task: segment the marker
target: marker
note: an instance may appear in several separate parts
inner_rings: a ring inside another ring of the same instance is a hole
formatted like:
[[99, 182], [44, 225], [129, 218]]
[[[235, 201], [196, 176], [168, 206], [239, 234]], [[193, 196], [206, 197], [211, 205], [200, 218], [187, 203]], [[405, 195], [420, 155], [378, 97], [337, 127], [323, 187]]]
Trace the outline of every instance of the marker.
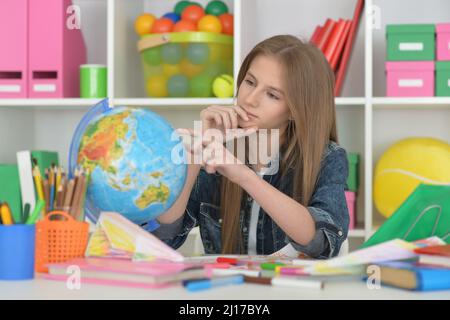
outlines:
[[41, 212], [45, 205], [45, 201], [41, 199], [39, 199], [30, 217], [27, 219], [26, 224], [31, 225], [29, 224], [34, 224], [37, 220], [39, 216], [40, 212]]
[[10, 225], [14, 224], [14, 223], [11, 212], [7, 203], [6, 202], [0, 205], [0, 213], [2, 220], [3, 225]]
[[218, 257], [216, 260], [217, 263], [224, 263], [233, 264], [233, 265], [237, 264], [238, 260], [239, 259], [234, 258], [224, 257]]
[[220, 278], [200, 280], [198, 281], [193, 280], [188, 282], [184, 285], [187, 290], [195, 292], [195, 291], [199, 291], [222, 286], [237, 284], [242, 284], [244, 281], [244, 276], [240, 275], [235, 276], [225, 277]]
[[204, 268], [211, 269], [228, 269], [232, 266], [228, 263], [208, 263], [204, 265]]
[[309, 273], [305, 271], [305, 268], [303, 267], [282, 267], [278, 266], [275, 268], [275, 272], [279, 274], [286, 275], [309, 275]]
[[25, 203], [23, 212], [22, 219], [21, 223], [25, 223], [27, 220], [28, 219], [31, 207], [29, 203]]
[[274, 262], [272, 263], [262, 263], [260, 264], [260, 268], [263, 270], [275, 270], [277, 266], [283, 266], [286, 264], [278, 262]]
[[272, 278], [254, 277], [244, 276], [244, 281], [247, 283], [259, 284], [264, 285], [270, 285], [278, 287], [291, 287], [304, 288], [319, 289], [323, 289], [324, 285], [322, 281], [313, 280], [309, 279], [303, 279], [287, 277], [276, 277]]

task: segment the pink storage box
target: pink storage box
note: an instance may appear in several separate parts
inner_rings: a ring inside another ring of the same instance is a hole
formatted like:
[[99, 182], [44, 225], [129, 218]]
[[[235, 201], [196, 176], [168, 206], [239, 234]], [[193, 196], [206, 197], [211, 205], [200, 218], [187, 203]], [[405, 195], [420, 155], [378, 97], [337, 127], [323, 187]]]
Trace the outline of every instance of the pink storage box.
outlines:
[[[28, 5], [28, 78], [28, 97], [33, 98], [50, 98], [79, 97], [79, 66], [86, 63], [86, 48], [81, 30], [71, 24], [75, 21], [71, 17], [74, 13], [67, 12], [68, 7], [72, 5], [72, 0], [29, 0]], [[69, 17], [71, 23], [67, 23]]]
[[347, 203], [347, 205], [349, 213], [350, 220], [349, 227], [350, 230], [354, 229], [356, 224], [356, 193], [354, 192], [349, 191], [345, 191], [345, 195]]
[[27, 74], [28, 70], [27, 65], [27, 34], [28, 30], [27, 11], [28, 0], [0, 0], [0, 38], [1, 42], [0, 59], [0, 98], [26, 98], [28, 87]]
[[450, 60], [450, 23], [445, 23], [447, 24], [441, 23], [443, 24], [437, 24], [436, 27], [437, 38], [436, 42], [437, 60]]
[[434, 61], [420, 61], [396, 62], [390, 61], [386, 63], [386, 95], [390, 97], [417, 97], [434, 96], [434, 73], [435, 65]]

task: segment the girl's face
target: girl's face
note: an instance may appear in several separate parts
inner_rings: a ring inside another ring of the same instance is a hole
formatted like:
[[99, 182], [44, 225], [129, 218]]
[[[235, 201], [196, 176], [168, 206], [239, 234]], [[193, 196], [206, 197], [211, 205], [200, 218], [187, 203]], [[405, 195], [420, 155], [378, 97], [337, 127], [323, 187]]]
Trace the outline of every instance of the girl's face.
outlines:
[[239, 118], [239, 126], [242, 128], [250, 127], [255, 125], [260, 129], [279, 129], [283, 131], [289, 121], [290, 112], [287, 105], [284, 87], [285, 87], [283, 73], [283, 69], [280, 63], [272, 56], [258, 55], [252, 62], [246, 75], [239, 88], [237, 99], [237, 104], [246, 110], [249, 116], [249, 122]]

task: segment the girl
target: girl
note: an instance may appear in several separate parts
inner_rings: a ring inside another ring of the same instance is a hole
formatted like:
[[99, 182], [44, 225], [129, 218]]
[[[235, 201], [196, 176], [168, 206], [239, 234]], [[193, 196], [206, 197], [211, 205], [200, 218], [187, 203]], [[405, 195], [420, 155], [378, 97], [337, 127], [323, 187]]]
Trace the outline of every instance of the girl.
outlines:
[[[216, 155], [223, 145], [203, 139], [203, 152], [213, 147], [217, 151], [208, 153], [201, 164], [189, 164], [186, 184], [178, 200], [167, 212], [157, 218], [161, 226], [153, 233], [174, 248], [181, 246], [192, 227], [199, 226], [205, 253], [212, 254], [271, 254], [288, 246], [312, 258], [328, 258], [338, 255], [342, 242], [347, 238], [349, 218], [344, 191], [348, 173], [346, 153], [337, 143], [334, 97], [334, 76], [323, 54], [315, 47], [292, 36], [282, 35], [269, 38], [256, 45], [244, 60], [237, 78], [238, 91], [236, 107], [211, 106], [202, 111], [200, 115], [204, 129], [218, 129], [222, 131], [239, 128], [247, 130], [244, 135], [252, 134], [257, 129], [256, 136], [264, 129], [277, 129], [280, 149], [267, 168], [259, 159], [255, 165], [236, 160], [227, 149], [221, 150], [236, 161], [223, 163]], [[248, 145], [249, 154], [255, 153], [256, 148]], [[273, 139], [268, 137], [269, 147], [273, 146]]]

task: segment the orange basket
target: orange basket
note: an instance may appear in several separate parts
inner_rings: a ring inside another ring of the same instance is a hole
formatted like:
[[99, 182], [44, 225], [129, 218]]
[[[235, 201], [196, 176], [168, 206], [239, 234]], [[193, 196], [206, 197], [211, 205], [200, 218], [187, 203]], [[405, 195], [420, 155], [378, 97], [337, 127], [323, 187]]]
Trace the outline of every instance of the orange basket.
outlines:
[[[47, 264], [65, 262], [73, 258], [83, 257], [88, 242], [89, 234], [89, 223], [77, 221], [65, 211], [52, 211], [41, 221], [37, 222], [36, 227], [36, 235], [35, 270], [38, 272], [48, 272]], [[50, 220], [50, 218], [58, 215], [67, 219], [65, 220]]]

